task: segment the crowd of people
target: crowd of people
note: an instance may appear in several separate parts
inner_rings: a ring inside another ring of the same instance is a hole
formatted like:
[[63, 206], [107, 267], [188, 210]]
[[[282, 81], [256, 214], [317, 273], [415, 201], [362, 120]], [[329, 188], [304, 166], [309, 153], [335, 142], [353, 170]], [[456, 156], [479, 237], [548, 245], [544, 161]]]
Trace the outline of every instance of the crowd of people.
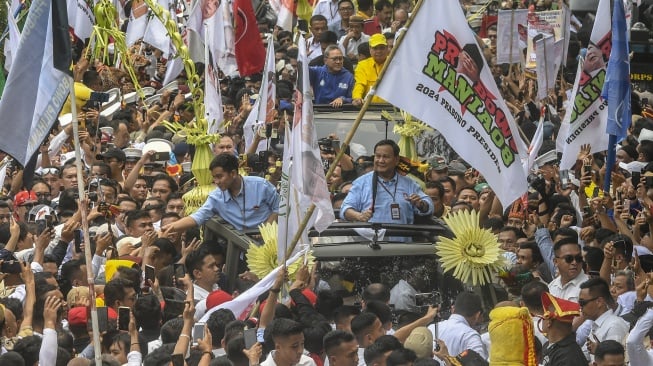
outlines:
[[[201, 226], [217, 214], [237, 230], [248, 230], [278, 220], [284, 124], [293, 115], [293, 92], [298, 73], [296, 35], [260, 18], [259, 31], [274, 35], [266, 46], [275, 48], [277, 112], [271, 127], [246, 142], [244, 126], [261, 88], [262, 74], [220, 78], [224, 124], [209, 167], [216, 188], [194, 213], [182, 197], [197, 185], [190, 168], [196, 151], [184, 135], [167, 129], [165, 121], [191, 123], [195, 117], [184, 73], [172, 83], [162, 86], [167, 64], [160, 50], [140, 42], [131, 57], [147, 98], [141, 101], [125, 71], [89, 57], [82, 41], [74, 42], [76, 100], [67, 102], [47, 140], [41, 145], [34, 169], [20, 166], [8, 156], [1, 162], [6, 170], [0, 202], [0, 343], [0, 365], [95, 365], [94, 335], [99, 335], [103, 365], [337, 366], [532, 365], [653, 365], [653, 353], [644, 337], [653, 335], [653, 240], [653, 124], [650, 92], [633, 93], [633, 123], [627, 138], [619, 145], [611, 190], [603, 192], [606, 153], [584, 145], [572, 170], [559, 170], [555, 142], [579, 58], [587, 53], [592, 16], [573, 20], [567, 65], [548, 101], [537, 101], [535, 82], [522, 67], [496, 64], [496, 23], [479, 32], [477, 48], [470, 44], [463, 52], [477, 77], [484, 58], [525, 137], [532, 139], [538, 123], [544, 123], [544, 139], [526, 197], [504, 208], [480, 173], [464, 161], [438, 155], [423, 156], [426, 172], [401, 170], [402, 152], [393, 138], [376, 142], [371, 153], [349, 150], [336, 162], [340, 147], [338, 135], [320, 136], [318, 143], [324, 169], [337, 164], [327, 183], [338, 222], [446, 225], [443, 219], [459, 212], [478, 212], [479, 226], [495, 234], [506, 262], [505, 271], [493, 275], [492, 297], [459, 285], [450, 304], [438, 300], [434, 293], [452, 291], [413, 274], [389, 284], [358, 278], [353, 289], [346, 285], [352, 274], [336, 283], [322, 275], [316, 262], [290, 273], [285, 266], [245, 314], [237, 314], [222, 306], [239, 298], [261, 279], [247, 269], [247, 258], [241, 257], [242, 271], [235, 282], [225, 277], [226, 245], [218, 240], [202, 240]], [[413, 0], [318, 0], [306, 27], [310, 78], [315, 104], [325, 108], [360, 107], [414, 10]], [[540, 11], [558, 8], [557, 1], [524, 1], [499, 3], [484, 11], [517, 7]], [[83, 173], [79, 182], [73, 142], [71, 103], [77, 104]], [[97, 304], [97, 329], [91, 323], [90, 303]], [[466, 12], [473, 7], [471, 1], [460, 1]], [[201, 78], [205, 65], [195, 62]], [[136, 7], [128, 0], [125, 13]]]

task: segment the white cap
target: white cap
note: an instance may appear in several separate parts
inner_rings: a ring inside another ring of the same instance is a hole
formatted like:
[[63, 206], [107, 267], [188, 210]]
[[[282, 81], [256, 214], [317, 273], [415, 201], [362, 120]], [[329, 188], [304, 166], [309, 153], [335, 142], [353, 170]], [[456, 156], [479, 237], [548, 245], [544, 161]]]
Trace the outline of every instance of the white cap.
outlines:
[[642, 129], [639, 135], [638, 140], [640, 143], [645, 140], [652, 141], [653, 141], [653, 131], [652, 131], [648, 129]]

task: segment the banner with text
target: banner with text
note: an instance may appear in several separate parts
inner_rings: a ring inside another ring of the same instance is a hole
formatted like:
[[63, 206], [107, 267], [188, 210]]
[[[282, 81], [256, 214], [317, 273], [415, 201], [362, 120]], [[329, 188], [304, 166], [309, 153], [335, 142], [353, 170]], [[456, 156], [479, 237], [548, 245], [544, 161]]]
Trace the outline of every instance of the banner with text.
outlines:
[[535, 43], [539, 39], [549, 36], [554, 36], [554, 43], [564, 38], [565, 34], [564, 25], [565, 17], [562, 10], [554, 10], [552, 11], [548, 11], [536, 12], [528, 14], [528, 26], [527, 49], [526, 68], [532, 69], [536, 67], [536, 63], [537, 55]]
[[498, 14], [497, 35], [497, 63], [520, 63], [522, 60], [522, 53], [524, 48], [526, 48], [527, 38], [527, 21], [528, 9], [517, 9], [515, 10], [500, 10]]
[[592, 147], [592, 152], [598, 152], [608, 149], [608, 137], [606, 133], [607, 119], [607, 103], [601, 96], [606, 73], [606, 67], [611, 48], [611, 27], [610, 0], [600, 0], [593, 29], [585, 58], [579, 68], [567, 109], [557, 140], [557, 150], [562, 153], [560, 169], [570, 169], [574, 164], [581, 145], [589, 143]]
[[379, 83], [376, 95], [404, 110], [442, 132], [455, 151], [470, 164], [481, 172], [505, 207], [523, 194], [527, 188], [526, 178], [521, 162], [521, 157], [527, 158], [527, 147], [520, 137], [515, 123], [498, 90], [491, 72], [456, 0], [425, 1], [402, 39], [385, 75]]

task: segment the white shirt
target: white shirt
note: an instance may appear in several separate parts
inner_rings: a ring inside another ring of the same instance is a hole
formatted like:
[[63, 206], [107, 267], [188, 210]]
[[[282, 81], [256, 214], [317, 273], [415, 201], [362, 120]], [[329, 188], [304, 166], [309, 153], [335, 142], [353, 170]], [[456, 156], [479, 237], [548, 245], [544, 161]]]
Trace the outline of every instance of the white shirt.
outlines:
[[313, 10], [313, 16], [317, 14], [323, 15], [327, 20], [327, 24], [331, 24], [335, 22], [341, 22], [341, 16], [338, 10], [338, 0], [320, 0], [315, 6]]
[[630, 312], [631, 312], [634, 306], [634, 302], [636, 301], [636, 291], [628, 291], [618, 296], [617, 301], [618, 305], [617, 312], [616, 310], [617, 315], [621, 316]]
[[626, 349], [630, 363], [628, 364], [631, 366], [644, 366], [653, 365], [653, 350], [647, 350], [644, 345], [644, 339], [647, 334], [653, 325], [653, 309], [649, 308], [643, 316], [638, 320], [636, 324], [630, 332], [627, 339], [627, 345]]
[[[316, 365], [312, 358], [304, 354], [302, 354], [302, 355], [299, 362], [292, 366], [316, 366]], [[276, 366], [276, 364], [273, 357], [276, 351], [272, 350], [270, 353], [266, 359], [266, 360], [261, 363], [260, 366]]]
[[435, 348], [435, 340], [439, 339], [443, 341], [447, 347], [451, 356], [457, 355], [467, 349], [471, 349], [477, 352], [483, 359], [488, 359], [488, 354], [480, 335], [477, 331], [471, 328], [463, 316], [456, 314], [452, 314], [448, 320], [441, 321], [437, 325], [438, 329], [436, 334], [434, 324], [429, 325], [428, 328], [434, 336], [434, 350]]
[[212, 290], [210, 292], [193, 283], [194, 291], [194, 300], [196, 301], [200, 301], [206, 299], [209, 294], [211, 292], [219, 289], [219, 287], [217, 284], [213, 284]]
[[608, 310], [595, 320], [591, 332], [599, 341], [614, 340], [622, 344], [623, 344], [629, 331], [629, 324], [623, 319], [613, 313], [613, 310]]
[[318, 57], [322, 56], [322, 49], [320, 43], [318, 39], [314, 44], [314, 36], [311, 36], [310, 38], [306, 40], [307, 46], [307, 56], [309, 60], [310, 61]]
[[341, 37], [338, 42], [339, 47], [345, 56], [352, 54], [354, 55], [358, 55], [358, 47], [360, 44], [369, 42], [370, 36], [362, 32], [361, 35], [358, 40], [357, 40], [350, 36], [346, 50], [344, 46], [344, 41], [347, 35]]
[[573, 279], [563, 286], [561, 283], [561, 277], [559, 276], [554, 279], [549, 285], [549, 290], [552, 295], [566, 300], [571, 301], [578, 302], [580, 290], [580, 285], [584, 282], [590, 278], [582, 271], [577, 277]]
[[[357, 366], [366, 366], [366, 363], [364, 358], [364, 354], [365, 348], [358, 347], [358, 362]], [[328, 360], [328, 356], [326, 359]]]

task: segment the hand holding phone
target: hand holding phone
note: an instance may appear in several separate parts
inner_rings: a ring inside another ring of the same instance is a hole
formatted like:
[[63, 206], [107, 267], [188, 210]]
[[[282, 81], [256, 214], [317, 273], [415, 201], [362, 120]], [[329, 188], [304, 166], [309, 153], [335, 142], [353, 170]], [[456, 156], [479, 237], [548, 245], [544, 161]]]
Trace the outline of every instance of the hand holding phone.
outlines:
[[128, 307], [119, 307], [118, 318], [118, 330], [124, 331], [128, 331], [129, 329], [130, 315], [130, 308]]

